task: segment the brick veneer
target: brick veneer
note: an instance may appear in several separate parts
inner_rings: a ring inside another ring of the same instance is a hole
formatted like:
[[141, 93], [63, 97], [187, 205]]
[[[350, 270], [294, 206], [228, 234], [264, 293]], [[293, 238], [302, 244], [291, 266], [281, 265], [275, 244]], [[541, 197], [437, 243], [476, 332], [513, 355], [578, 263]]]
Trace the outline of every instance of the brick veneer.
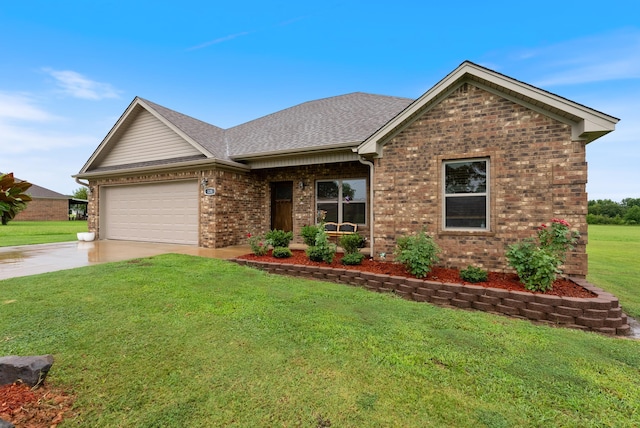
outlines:
[[[200, 180], [205, 176], [208, 180], [208, 186], [216, 189], [216, 196], [207, 196], [200, 192], [200, 237], [199, 246], [210, 248], [218, 248], [247, 243], [247, 233], [263, 233], [269, 230], [271, 225], [271, 195], [270, 182], [289, 181], [294, 182], [293, 195], [293, 221], [294, 243], [303, 243], [300, 234], [302, 226], [315, 223], [315, 181], [325, 179], [352, 178], [368, 178], [368, 167], [358, 162], [344, 162], [346, 163], [309, 165], [266, 170], [246, 171], [229, 170], [224, 168], [125, 176], [92, 180], [89, 183], [92, 189], [88, 202], [89, 229], [100, 237], [99, 198], [100, 186], [156, 183], [175, 180]], [[303, 190], [298, 187], [300, 180], [305, 184]], [[368, 228], [361, 231], [364, 236], [368, 236]]]
[[60, 221], [69, 220], [69, 203], [67, 199], [51, 199], [35, 198], [27, 204], [27, 208], [16, 215], [15, 220], [22, 221]]
[[552, 325], [602, 333], [610, 335], [629, 335], [631, 329], [616, 297], [580, 278], [571, 278], [574, 282], [595, 294], [594, 298], [580, 298], [566, 297], [469, 285], [436, 282], [418, 279], [363, 272], [356, 270], [257, 261], [241, 259], [230, 259], [235, 263], [261, 269], [271, 273], [309, 278], [363, 287], [372, 291], [394, 293], [408, 300], [427, 302], [437, 305], [476, 310], [514, 317]]
[[[587, 233], [586, 215], [587, 211], [585, 144], [571, 140], [571, 126], [561, 122], [470, 84], [465, 84], [431, 109], [424, 113], [385, 144], [382, 157], [376, 163], [374, 190], [376, 256], [380, 252], [392, 253], [398, 236], [415, 232], [424, 227], [433, 235], [443, 251], [441, 259], [448, 267], [463, 268], [470, 264], [501, 272], [506, 269], [504, 256], [507, 246], [534, 234], [537, 227], [555, 217], [566, 219], [583, 237], [574, 252], [569, 255], [564, 271], [571, 275], [586, 277], [587, 271], [586, 241]], [[463, 232], [443, 231], [442, 170], [443, 160], [490, 158], [490, 232]]]

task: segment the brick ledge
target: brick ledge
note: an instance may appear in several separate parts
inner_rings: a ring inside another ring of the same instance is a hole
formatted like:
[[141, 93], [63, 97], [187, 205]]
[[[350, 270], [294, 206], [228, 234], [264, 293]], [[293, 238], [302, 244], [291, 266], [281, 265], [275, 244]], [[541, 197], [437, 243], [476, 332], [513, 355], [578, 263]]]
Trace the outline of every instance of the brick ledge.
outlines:
[[509, 316], [557, 326], [597, 332], [609, 335], [627, 336], [632, 332], [627, 317], [620, 308], [618, 298], [581, 278], [569, 277], [572, 281], [597, 295], [593, 298], [584, 298], [564, 297], [470, 285], [445, 283], [342, 269], [248, 260], [235, 258], [228, 260], [238, 264], [257, 268], [271, 273], [315, 279], [363, 287], [369, 290], [379, 292], [392, 292], [408, 300], [426, 302], [441, 306], [470, 309]]

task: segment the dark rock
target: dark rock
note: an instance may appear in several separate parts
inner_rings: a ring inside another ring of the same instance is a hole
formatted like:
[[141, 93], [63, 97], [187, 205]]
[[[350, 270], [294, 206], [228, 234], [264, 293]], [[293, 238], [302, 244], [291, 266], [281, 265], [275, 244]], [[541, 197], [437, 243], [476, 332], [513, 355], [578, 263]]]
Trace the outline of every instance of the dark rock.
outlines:
[[43, 382], [54, 361], [53, 355], [44, 355], [42, 356], [26, 356], [28, 357], [12, 356], [0, 357], [0, 385], [12, 384], [16, 382], [21, 382], [32, 387], [42, 383]]
[[0, 428], [15, 428], [15, 425], [10, 422], [6, 421], [2, 419], [0, 419]]

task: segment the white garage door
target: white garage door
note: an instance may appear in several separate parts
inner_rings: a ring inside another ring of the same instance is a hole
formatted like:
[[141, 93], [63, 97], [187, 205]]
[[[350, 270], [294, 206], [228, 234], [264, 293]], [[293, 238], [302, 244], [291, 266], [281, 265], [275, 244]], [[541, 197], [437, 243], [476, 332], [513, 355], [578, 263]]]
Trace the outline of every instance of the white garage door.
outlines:
[[103, 187], [100, 196], [101, 238], [121, 240], [127, 240], [187, 244], [198, 244], [199, 187], [197, 181], [178, 181], [165, 183]]

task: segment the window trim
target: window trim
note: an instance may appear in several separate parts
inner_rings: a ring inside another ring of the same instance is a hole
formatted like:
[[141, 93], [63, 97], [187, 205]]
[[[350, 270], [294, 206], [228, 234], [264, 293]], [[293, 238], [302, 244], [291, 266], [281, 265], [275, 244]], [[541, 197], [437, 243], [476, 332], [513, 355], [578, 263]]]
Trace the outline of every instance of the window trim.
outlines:
[[367, 226], [368, 224], [369, 205], [368, 194], [368, 188], [369, 184], [366, 177], [351, 177], [347, 178], [337, 178], [317, 179], [315, 180], [314, 201], [314, 206], [316, 214], [319, 212], [318, 205], [318, 183], [323, 182], [338, 182], [338, 188], [339, 192], [337, 201], [336, 202], [338, 206], [338, 219], [337, 223], [344, 223], [343, 214], [343, 205], [344, 203], [342, 193], [342, 184], [344, 181], [357, 180], [363, 180], [365, 184], [364, 195], [364, 202], [355, 202], [358, 203], [364, 203], [365, 212], [364, 213], [364, 223], [356, 223], [360, 226]]
[[[490, 157], [488, 157], [471, 158], [449, 159], [443, 160], [441, 168], [442, 174], [442, 185], [441, 189], [442, 201], [441, 214], [442, 212], [442, 231], [449, 231], [478, 232], [491, 232], [491, 206], [490, 202], [491, 184], [491, 166]], [[475, 162], [486, 161], [486, 181], [485, 192], [479, 193], [446, 194], [446, 165], [454, 163]], [[446, 210], [448, 198], [463, 197], [469, 197], [472, 196], [485, 196], [485, 227], [447, 227], [447, 221]]]

